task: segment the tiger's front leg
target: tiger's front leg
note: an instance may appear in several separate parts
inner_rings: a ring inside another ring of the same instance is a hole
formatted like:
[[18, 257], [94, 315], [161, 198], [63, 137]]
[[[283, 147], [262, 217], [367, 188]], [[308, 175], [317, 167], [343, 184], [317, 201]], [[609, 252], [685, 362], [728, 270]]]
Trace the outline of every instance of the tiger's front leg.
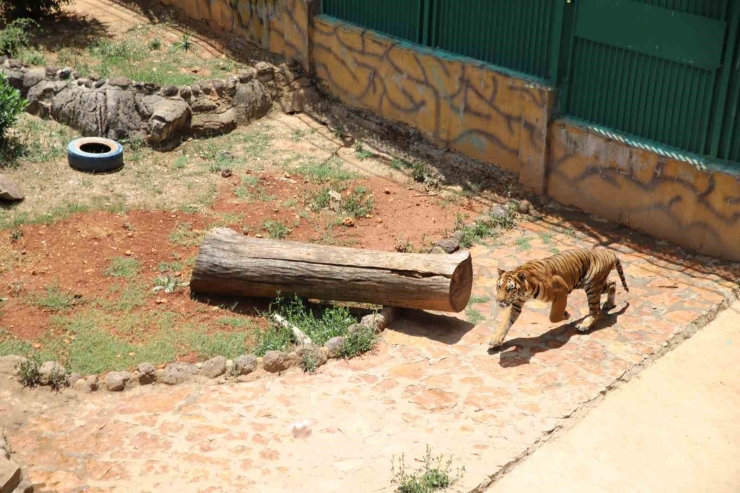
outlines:
[[497, 348], [502, 345], [507, 334], [511, 327], [520, 316], [523, 303], [514, 303], [507, 307], [498, 330], [496, 332], [488, 344], [492, 348]]
[[556, 275], [553, 278], [551, 282], [551, 289], [554, 297], [551, 308], [550, 315], [550, 321], [553, 323], [557, 323], [569, 319], [570, 315], [567, 311], [568, 286], [561, 277]]

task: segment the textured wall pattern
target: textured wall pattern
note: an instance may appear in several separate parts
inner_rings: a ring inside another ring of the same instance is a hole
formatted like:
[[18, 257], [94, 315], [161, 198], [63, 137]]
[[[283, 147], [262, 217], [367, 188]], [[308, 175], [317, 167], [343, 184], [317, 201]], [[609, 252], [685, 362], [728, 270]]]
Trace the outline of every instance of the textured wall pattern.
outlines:
[[571, 205], [696, 250], [734, 260], [740, 260], [740, 178], [727, 173], [700, 169], [693, 164], [661, 156], [653, 152], [632, 147], [585, 130], [558, 122], [551, 125], [549, 139], [549, 164], [547, 182], [547, 193], [560, 202]]

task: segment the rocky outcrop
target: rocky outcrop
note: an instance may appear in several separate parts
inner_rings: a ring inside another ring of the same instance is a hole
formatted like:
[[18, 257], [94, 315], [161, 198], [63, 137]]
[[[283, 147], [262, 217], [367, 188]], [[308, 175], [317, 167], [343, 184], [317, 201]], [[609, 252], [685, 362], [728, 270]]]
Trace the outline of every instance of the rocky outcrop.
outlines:
[[299, 64], [295, 62], [274, 66], [262, 61], [238, 74], [189, 86], [178, 87], [171, 85], [160, 87], [155, 84], [131, 80], [121, 77], [102, 79], [93, 74], [81, 78], [72, 68], [27, 68], [16, 60], [6, 60], [0, 68], [12, 86], [18, 89], [29, 102], [27, 112], [44, 117], [49, 117], [76, 129], [84, 136], [100, 136], [116, 140], [137, 139], [148, 141], [152, 146], [165, 146], [186, 135], [202, 137], [230, 132], [240, 124], [245, 124], [261, 118], [274, 108], [289, 113], [302, 112], [306, 106], [318, 101], [319, 95], [308, 78], [303, 75]]

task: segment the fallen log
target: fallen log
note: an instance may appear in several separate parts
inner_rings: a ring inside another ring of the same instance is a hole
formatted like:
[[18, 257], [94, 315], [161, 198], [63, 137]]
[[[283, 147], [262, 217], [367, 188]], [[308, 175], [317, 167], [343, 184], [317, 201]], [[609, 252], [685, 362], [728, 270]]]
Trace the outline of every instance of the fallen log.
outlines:
[[467, 306], [472, 288], [472, 260], [468, 251], [449, 255], [404, 254], [325, 246], [294, 242], [250, 238], [226, 228], [217, 228], [208, 233], [202, 244], [194, 266], [190, 286], [193, 293], [231, 296], [270, 297], [292, 295], [321, 300], [352, 301], [397, 307], [452, 312], [460, 312]]

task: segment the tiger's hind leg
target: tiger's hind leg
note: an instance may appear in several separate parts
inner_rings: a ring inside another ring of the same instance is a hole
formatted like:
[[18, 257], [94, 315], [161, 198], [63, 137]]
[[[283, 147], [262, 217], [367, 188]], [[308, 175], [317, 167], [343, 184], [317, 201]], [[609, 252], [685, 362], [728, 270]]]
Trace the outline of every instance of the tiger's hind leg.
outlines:
[[609, 310], [616, 307], [616, 281], [609, 281], [606, 286], [605, 292], [607, 295], [607, 300], [602, 306], [602, 310]]
[[607, 291], [607, 285], [603, 284], [597, 285], [587, 284], [585, 288], [587, 296], [589, 308], [589, 314], [577, 327], [578, 331], [585, 332], [591, 329], [602, 317], [601, 306], [601, 294]]

